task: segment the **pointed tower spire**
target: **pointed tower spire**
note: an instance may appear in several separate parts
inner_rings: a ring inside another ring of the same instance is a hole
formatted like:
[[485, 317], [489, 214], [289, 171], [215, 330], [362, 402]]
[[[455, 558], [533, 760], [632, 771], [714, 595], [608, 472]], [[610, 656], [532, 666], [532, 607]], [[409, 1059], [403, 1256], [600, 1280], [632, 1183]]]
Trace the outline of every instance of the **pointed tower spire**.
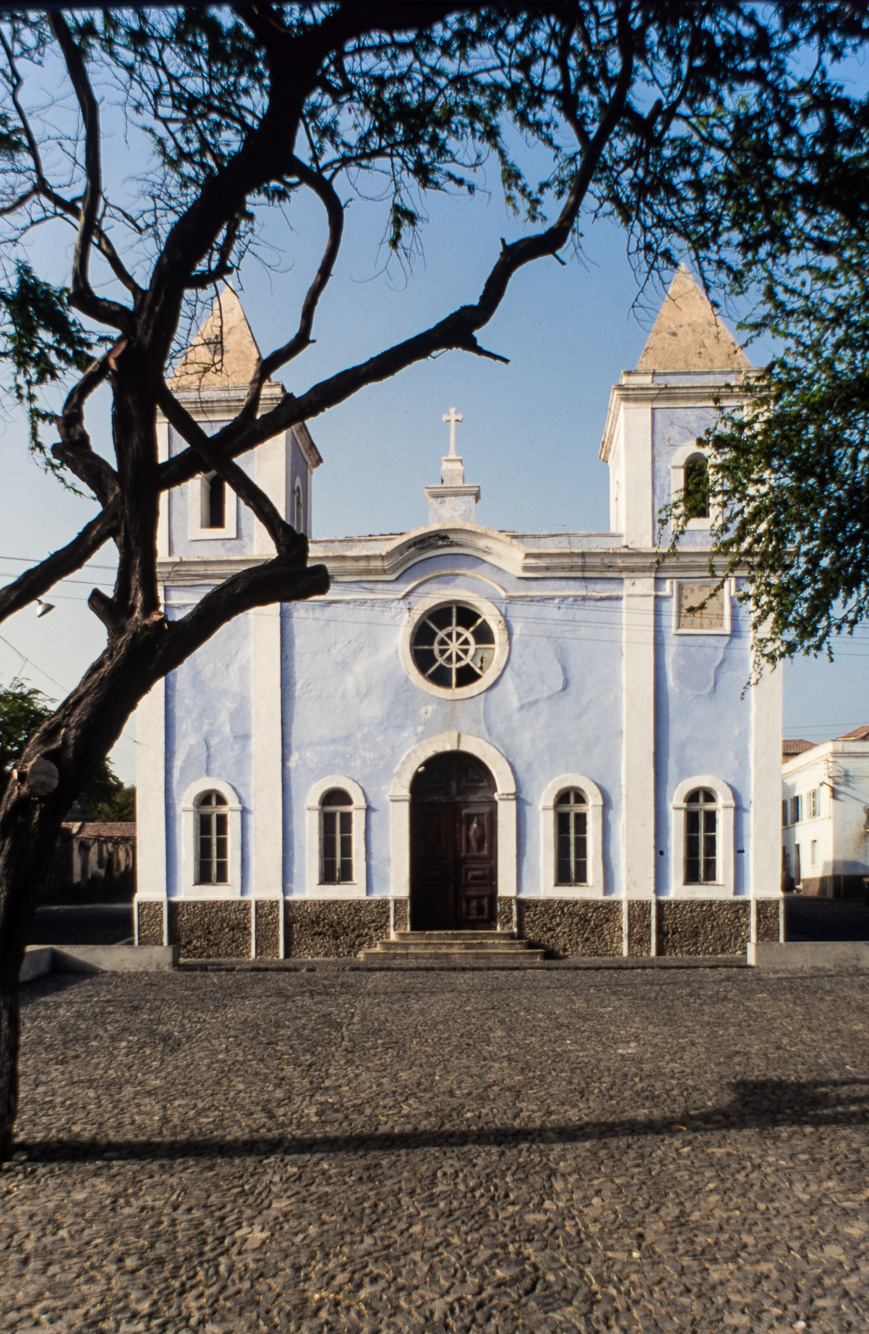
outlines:
[[636, 367], [639, 372], [665, 371], [738, 371], [749, 369], [751, 364], [733, 336], [716, 314], [708, 298], [685, 265], [681, 265], [674, 277]]
[[227, 284], [218, 294], [210, 311], [186, 350], [170, 381], [174, 390], [247, 387], [260, 359], [260, 353], [238, 296]]

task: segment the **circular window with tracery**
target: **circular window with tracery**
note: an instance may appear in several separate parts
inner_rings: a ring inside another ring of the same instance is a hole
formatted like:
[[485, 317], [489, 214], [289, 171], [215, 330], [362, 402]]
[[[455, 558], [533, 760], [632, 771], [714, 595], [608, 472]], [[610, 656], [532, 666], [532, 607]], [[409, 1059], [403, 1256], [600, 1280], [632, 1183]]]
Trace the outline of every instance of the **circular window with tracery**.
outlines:
[[470, 601], [429, 598], [415, 611], [402, 644], [402, 655], [416, 682], [429, 692], [454, 698], [466, 697], [480, 692], [494, 682], [506, 662], [508, 644], [506, 627], [500, 614], [492, 604], [478, 600]]

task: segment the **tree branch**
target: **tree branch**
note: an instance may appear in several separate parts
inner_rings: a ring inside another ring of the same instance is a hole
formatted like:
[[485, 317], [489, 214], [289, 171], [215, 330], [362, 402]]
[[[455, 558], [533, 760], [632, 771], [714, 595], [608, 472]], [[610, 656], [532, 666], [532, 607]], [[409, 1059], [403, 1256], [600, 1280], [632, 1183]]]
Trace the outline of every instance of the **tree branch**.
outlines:
[[257, 408], [262, 387], [274, 372], [301, 353], [311, 342], [311, 333], [316, 310], [321, 296], [332, 276], [333, 267], [341, 246], [344, 222], [344, 210], [340, 198], [331, 183], [299, 159], [294, 158], [292, 166], [301, 181], [316, 194], [326, 208], [328, 223], [328, 236], [318, 270], [305, 295], [297, 331], [287, 343], [271, 352], [262, 362], [255, 386], [256, 394], [250, 394], [244, 408], [244, 414], [253, 415]]
[[92, 318], [123, 329], [130, 313], [122, 304], [108, 298], [97, 296], [90, 283], [89, 274], [90, 253], [98, 228], [98, 215], [102, 193], [102, 181], [99, 110], [81, 54], [62, 15], [56, 10], [49, 14], [49, 23], [58, 42], [80, 107], [85, 135], [85, 187], [79, 215], [79, 228], [74, 257], [70, 301], [78, 309]]
[[[621, 66], [615, 90], [579, 166], [559, 216], [552, 226], [504, 247], [491, 270], [476, 304], [460, 307], [427, 330], [375, 355], [366, 361], [337, 373], [297, 397], [287, 393], [277, 406], [255, 420], [238, 419], [211, 438], [211, 443], [226, 459], [240, 454], [304, 420], [309, 420], [350, 397], [361, 388], [386, 379], [417, 362], [449, 348], [487, 355], [476, 340], [476, 331], [489, 322], [497, 310], [513, 275], [523, 266], [546, 255], [554, 255], [567, 241], [607, 143], [625, 110], [633, 73], [633, 38], [627, 17], [627, 5], [619, 10], [619, 43]], [[198, 460], [188, 450], [161, 464], [161, 487], [166, 490], [200, 471]]]
[[176, 668], [220, 628], [241, 613], [274, 603], [301, 600], [325, 594], [331, 585], [326, 565], [300, 566], [295, 556], [281, 554], [266, 563], [240, 571], [211, 590], [181, 619], [170, 624], [168, 634], [157, 648], [154, 664], [155, 680]]
[[0, 623], [46, 593], [60, 580], [80, 569], [104, 544], [116, 532], [117, 512], [114, 506], [99, 514], [85, 526], [71, 542], [51, 554], [38, 564], [25, 572], [0, 591]]
[[271, 500], [244, 470], [224, 454], [171, 392], [164, 382], [158, 392], [159, 406], [174, 429], [186, 440], [208, 469], [222, 477], [262, 524], [280, 555], [294, 556], [298, 563], [304, 563], [307, 557], [308, 540], [285, 521]]
[[93, 492], [105, 509], [117, 499], [119, 482], [117, 473], [108, 462], [93, 450], [84, 422], [85, 404], [90, 395], [105, 379], [111, 366], [112, 354], [112, 349], [90, 365], [67, 396], [61, 413], [56, 420], [61, 440], [52, 447], [51, 454], [63, 463]]

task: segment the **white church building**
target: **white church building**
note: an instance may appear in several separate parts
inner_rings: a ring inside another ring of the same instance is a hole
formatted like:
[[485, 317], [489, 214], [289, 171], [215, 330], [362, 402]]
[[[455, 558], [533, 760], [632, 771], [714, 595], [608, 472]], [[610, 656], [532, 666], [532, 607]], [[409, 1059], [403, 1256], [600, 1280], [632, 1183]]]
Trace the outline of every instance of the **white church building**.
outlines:
[[[476, 522], [479, 488], [465, 481], [453, 409], [447, 415], [449, 445], [437, 484], [426, 486], [417, 527], [392, 535], [311, 542], [310, 560], [327, 564], [332, 586], [325, 596], [248, 613], [230, 624], [149, 695], [138, 711], [138, 882], [135, 919], [139, 944], [178, 943], [182, 957], [347, 957], [403, 932], [486, 930], [527, 941], [556, 957], [728, 954], [781, 936], [781, 701], [779, 672], [746, 691], [751, 652], [750, 625], [732, 582], [710, 595], [709, 518], [700, 505], [676, 554], [658, 547], [658, 512], [703, 462], [702, 436], [721, 405], [737, 404], [748, 361], [688, 273], [678, 272], [635, 370], [624, 373], [612, 392], [600, 453], [610, 475], [609, 533], [507, 533]], [[160, 569], [167, 616], [181, 615], [227, 574], [271, 554], [266, 534], [219, 479], [198, 478], [165, 496], [159, 531]], [[197, 419], [218, 428], [242, 403], [257, 348], [236, 296], [227, 290], [175, 374], [174, 388]], [[311, 533], [312, 476], [321, 456], [303, 425], [273, 440], [241, 461], [296, 527]], [[226, 345], [220, 366], [199, 367], [219, 316]], [[163, 424], [164, 458], [183, 448]]]

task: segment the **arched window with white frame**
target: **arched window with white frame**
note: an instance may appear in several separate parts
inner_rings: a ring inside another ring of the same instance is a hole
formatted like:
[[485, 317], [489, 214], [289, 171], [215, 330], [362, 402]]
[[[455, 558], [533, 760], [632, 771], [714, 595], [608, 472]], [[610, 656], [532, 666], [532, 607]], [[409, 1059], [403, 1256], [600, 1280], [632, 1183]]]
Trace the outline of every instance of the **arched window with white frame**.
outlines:
[[298, 534], [306, 533], [305, 510], [304, 497], [301, 480], [296, 478], [293, 489], [293, 512], [292, 525]]
[[700, 898], [729, 896], [735, 892], [735, 866], [734, 849], [735, 803], [732, 791], [724, 781], [712, 775], [700, 775], [683, 781], [676, 789], [671, 806], [672, 813], [671, 880], [672, 892], [678, 896]]
[[671, 478], [671, 496], [674, 500], [681, 498], [685, 509], [687, 530], [709, 529], [715, 516], [710, 489], [708, 451], [695, 440], [677, 448], [670, 460]]
[[241, 817], [242, 805], [235, 790], [223, 780], [205, 777], [190, 786], [182, 804], [182, 888], [184, 893], [197, 897], [206, 897], [215, 894], [241, 896]]
[[360, 785], [345, 776], [331, 776], [315, 784], [307, 797], [307, 892], [314, 897], [364, 897], [367, 891], [366, 828], [367, 801]]
[[585, 775], [573, 773], [563, 775], [553, 780], [544, 791], [541, 802], [541, 867], [542, 891], [546, 897], [602, 897], [605, 891], [603, 867], [603, 797], [597, 785]]
[[235, 493], [218, 474], [212, 472], [192, 479], [189, 484], [189, 538], [194, 540], [235, 538], [237, 534], [237, 498]]

